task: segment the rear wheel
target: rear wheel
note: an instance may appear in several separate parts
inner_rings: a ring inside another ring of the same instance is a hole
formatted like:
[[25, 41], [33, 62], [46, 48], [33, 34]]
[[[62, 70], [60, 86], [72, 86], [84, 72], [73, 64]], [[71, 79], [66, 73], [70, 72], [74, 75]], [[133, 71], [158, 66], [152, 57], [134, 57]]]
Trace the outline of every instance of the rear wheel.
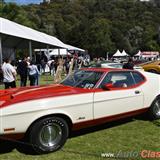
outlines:
[[69, 132], [68, 125], [64, 119], [57, 117], [48, 117], [50, 118], [45, 118], [36, 122], [31, 128], [29, 134], [29, 140], [33, 148], [38, 154], [45, 153], [53, 152], [59, 149], [63, 146], [67, 139]]
[[152, 104], [150, 108], [150, 117], [153, 119], [160, 119], [160, 97], [159, 97], [155, 99]]

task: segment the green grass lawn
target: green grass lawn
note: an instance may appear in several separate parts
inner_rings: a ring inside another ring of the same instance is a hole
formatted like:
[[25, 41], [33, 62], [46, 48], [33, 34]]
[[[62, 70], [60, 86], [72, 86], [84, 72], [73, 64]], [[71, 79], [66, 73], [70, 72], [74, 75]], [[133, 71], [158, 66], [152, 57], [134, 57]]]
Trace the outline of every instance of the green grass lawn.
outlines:
[[[49, 75], [49, 73], [46, 73], [42, 75], [39, 77], [39, 84], [42, 85], [49, 84], [53, 83], [54, 77]], [[18, 75], [16, 81], [16, 86], [19, 87], [20, 85], [20, 79]], [[0, 89], [4, 89], [4, 85], [2, 84], [0, 84]], [[27, 86], [29, 86], [29, 78], [27, 81]]]
[[[67, 141], [64, 147], [60, 150], [54, 153], [47, 154], [43, 155], [31, 155], [21, 151], [15, 147], [10, 151], [5, 150], [2, 142], [0, 145], [0, 160], [99, 160], [104, 159], [111, 160], [115, 158], [105, 158], [100, 155], [106, 153], [115, 154], [120, 153], [125, 155], [134, 152], [139, 153], [143, 150], [160, 151], [160, 120], [154, 121], [150, 121], [144, 116], [137, 116], [139, 117], [132, 118], [105, 124], [106, 125], [97, 126], [89, 129], [85, 129], [77, 132], [72, 133], [71, 137]], [[53, 77], [44, 74], [41, 78], [41, 84], [48, 84], [53, 83]], [[139, 156], [137, 157], [130, 157], [126, 159], [130, 160], [145, 160]], [[147, 160], [156, 160], [156, 158], [147, 158]], [[25, 145], [21, 145], [22, 149]], [[19, 83], [17, 80], [17, 86]], [[121, 158], [116, 158], [118, 160]]]
[[[101, 157], [101, 153], [115, 153], [113, 154], [120, 153], [126, 154], [129, 152], [134, 152], [139, 153], [143, 150], [160, 151], [160, 135], [159, 137], [160, 129], [160, 122], [159, 120], [151, 122], [146, 119], [139, 116], [138, 118], [132, 118], [114, 122], [99, 126], [75, 132], [72, 135], [68, 140], [65, 145], [62, 149], [56, 152], [48, 154], [42, 155], [30, 155], [20, 151], [15, 148], [11, 151], [5, 153], [4, 151], [0, 151], [0, 160], [58, 160], [97, 160], [106, 159], [110, 160], [115, 158], [105, 158]], [[137, 157], [129, 157], [128, 160], [140, 160], [144, 159], [139, 156]], [[2, 150], [3, 144], [0, 145]], [[149, 159], [155, 160], [155, 158], [151, 158]], [[118, 160], [121, 158], [117, 158]], [[23, 145], [20, 146], [23, 147]]]

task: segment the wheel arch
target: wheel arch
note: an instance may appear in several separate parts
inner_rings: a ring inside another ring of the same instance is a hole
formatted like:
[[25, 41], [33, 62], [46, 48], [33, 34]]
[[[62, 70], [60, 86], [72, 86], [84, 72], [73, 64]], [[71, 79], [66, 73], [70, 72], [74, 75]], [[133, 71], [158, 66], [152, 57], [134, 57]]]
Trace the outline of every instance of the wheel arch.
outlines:
[[157, 95], [155, 99], [160, 98], [160, 94], [158, 95]]
[[152, 120], [160, 119], [160, 115], [159, 113], [160, 111], [158, 106], [158, 109], [155, 109], [155, 105], [158, 100], [158, 103], [160, 103], [159, 99], [160, 101], [160, 94], [155, 97], [155, 98], [152, 102], [150, 106], [148, 111], [148, 115], [151, 121]]
[[160, 94], [158, 94], [153, 100], [149, 108], [150, 108], [155, 101], [155, 100], [160, 99]]

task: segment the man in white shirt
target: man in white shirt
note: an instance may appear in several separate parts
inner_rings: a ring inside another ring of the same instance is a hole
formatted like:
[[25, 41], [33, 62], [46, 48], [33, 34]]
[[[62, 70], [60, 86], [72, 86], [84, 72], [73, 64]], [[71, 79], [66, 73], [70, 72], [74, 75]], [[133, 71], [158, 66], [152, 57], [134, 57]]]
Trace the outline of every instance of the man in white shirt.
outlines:
[[3, 81], [5, 86], [5, 89], [7, 89], [11, 87], [11, 88], [15, 88], [16, 86], [16, 81], [15, 83], [16, 77], [16, 71], [14, 67], [10, 64], [11, 62], [11, 60], [7, 59], [6, 58], [2, 66], [3, 77]]

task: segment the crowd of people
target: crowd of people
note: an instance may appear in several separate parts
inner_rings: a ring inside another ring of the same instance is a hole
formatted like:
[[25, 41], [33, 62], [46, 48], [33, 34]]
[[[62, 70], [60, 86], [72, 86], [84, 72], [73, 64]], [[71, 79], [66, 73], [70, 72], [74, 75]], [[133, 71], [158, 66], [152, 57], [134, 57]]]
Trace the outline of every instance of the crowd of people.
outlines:
[[29, 80], [30, 84], [30, 86], [34, 86], [39, 85], [39, 76], [46, 73], [47, 71], [52, 76], [54, 81], [57, 82], [61, 80], [60, 75], [62, 72], [63, 71], [66, 77], [71, 71], [69, 70], [76, 70], [80, 68], [87, 63], [86, 60], [81, 57], [68, 57], [64, 58], [60, 57], [50, 59], [49, 61], [45, 61], [44, 59], [41, 59], [40, 64], [37, 64], [36, 61], [30, 59], [30, 57], [25, 57], [22, 59], [17, 61], [16, 63], [12, 64], [11, 60], [7, 58], [5, 59], [4, 60], [4, 61], [1, 68], [1, 75], [0, 75], [5, 87], [5, 89], [11, 88], [15, 88], [16, 86], [16, 78], [18, 74], [20, 78], [20, 86], [23, 87], [27, 86], [27, 80]]
[[29, 58], [24, 57], [22, 61], [18, 62], [17, 66], [15, 66], [11, 63], [12, 61], [8, 58], [4, 59], [4, 61], [1, 68], [2, 72], [3, 81], [5, 88], [6, 89], [11, 88], [15, 88], [16, 86], [16, 79], [18, 73], [20, 77], [20, 86], [23, 87], [27, 85], [27, 78], [29, 77], [30, 82], [30, 86], [38, 85], [38, 75], [40, 75], [40, 73], [37, 67], [34, 62], [35, 61], [30, 61]]
[[[10, 59], [6, 58], [3, 63], [1, 69], [0, 75], [1, 81], [3, 81], [5, 88], [6, 89], [11, 88], [15, 88], [16, 86], [16, 80], [17, 74], [19, 75], [20, 79], [20, 86], [23, 87], [27, 86], [27, 80], [29, 80], [30, 84], [28, 85], [33, 86], [39, 85], [39, 76], [46, 73], [47, 71], [52, 77], [53, 75], [53, 81], [56, 83], [62, 80], [61, 76], [63, 71], [66, 77], [72, 70], [76, 70], [81, 68], [83, 66], [87, 66], [90, 62], [82, 57], [73, 56], [75, 57], [60, 57], [52, 58], [49, 60], [41, 59], [40, 63], [37, 64], [36, 61], [30, 59], [30, 57], [25, 57], [22, 59], [17, 61], [17, 63], [12, 64]], [[127, 64], [126, 62], [123, 66], [124, 69], [133, 69], [134, 65], [132, 58], [129, 58]], [[102, 57], [100, 58], [96, 58], [93, 60], [97, 63], [106, 60]]]

